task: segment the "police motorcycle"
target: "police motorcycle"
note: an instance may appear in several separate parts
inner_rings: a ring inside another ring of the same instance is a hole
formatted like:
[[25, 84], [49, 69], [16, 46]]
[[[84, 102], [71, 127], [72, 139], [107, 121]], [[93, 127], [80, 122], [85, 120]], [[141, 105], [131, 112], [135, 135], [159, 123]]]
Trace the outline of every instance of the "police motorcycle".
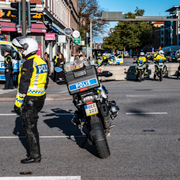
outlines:
[[162, 59], [157, 59], [159, 60], [155, 60], [157, 61], [153, 63], [156, 63], [155, 68], [154, 77], [154, 81], [156, 79], [156, 75], [159, 79], [159, 81], [162, 81], [163, 77], [167, 74], [167, 68], [164, 63], [164, 60]]
[[136, 77], [136, 80], [139, 80], [140, 82], [146, 78], [148, 76], [146, 64], [147, 63], [143, 62], [144, 61], [140, 59], [139, 61], [138, 59], [138, 63], [137, 61], [133, 63], [137, 63], [136, 71], [135, 73]]
[[116, 63], [116, 59], [115, 55], [110, 55], [108, 60], [108, 64], [111, 65], [115, 65]]
[[[73, 102], [77, 109], [74, 114], [74, 116], [72, 120], [73, 124], [77, 125], [81, 131], [81, 133], [86, 135], [86, 139], [82, 146], [83, 147], [87, 140], [90, 145], [94, 145], [96, 147], [99, 157], [103, 159], [110, 156], [110, 150], [108, 145], [107, 136], [111, 127], [111, 123], [114, 118], [118, 115], [119, 107], [117, 106], [115, 101], [108, 101], [108, 90], [104, 86], [100, 84], [98, 78], [98, 74], [95, 65], [88, 65], [90, 66], [85, 66], [79, 69], [76, 69], [68, 72], [64, 72], [65, 79], [66, 81], [69, 94], [73, 96]], [[58, 67], [54, 69], [58, 72], [63, 70]]]

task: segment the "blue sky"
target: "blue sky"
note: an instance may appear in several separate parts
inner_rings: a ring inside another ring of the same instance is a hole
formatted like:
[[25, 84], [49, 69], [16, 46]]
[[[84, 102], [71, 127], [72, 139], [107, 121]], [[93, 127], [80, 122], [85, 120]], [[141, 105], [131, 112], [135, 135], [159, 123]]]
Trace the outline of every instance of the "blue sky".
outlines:
[[[168, 12], [164, 12], [168, 9], [174, 6], [180, 6], [180, 0], [97, 0], [100, 7], [102, 9], [105, 11], [120, 11], [124, 13], [131, 12], [135, 13], [134, 12], [134, 10], [136, 9], [136, 5], [139, 9], [144, 9], [145, 11], [144, 16], [168, 16], [169, 14]], [[100, 34], [98, 37], [94, 37], [93, 40], [94, 41], [98, 43], [102, 42], [103, 37], [107, 35]], [[113, 27], [118, 23], [116, 22], [110, 22], [110, 25], [108, 29], [107, 28], [107, 32], [108, 34], [108, 30]]]

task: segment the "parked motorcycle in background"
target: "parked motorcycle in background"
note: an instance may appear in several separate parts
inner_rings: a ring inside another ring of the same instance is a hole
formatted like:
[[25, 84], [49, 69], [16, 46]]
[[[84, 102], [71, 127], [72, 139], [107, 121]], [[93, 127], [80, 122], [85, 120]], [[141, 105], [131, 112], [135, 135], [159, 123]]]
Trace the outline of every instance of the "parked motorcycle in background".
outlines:
[[[86, 135], [88, 143], [95, 146], [97, 150], [98, 154], [101, 159], [106, 158], [110, 156], [110, 151], [107, 140], [106, 136], [109, 132], [111, 125], [112, 120], [118, 115], [119, 107], [117, 106], [115, 101], [108, 101], [108, 91], [104, 86], [100, 84], [98, 79], [96, 67], [92, 65], [88, 66], [84, 66], [83, 68], [74, 70], [68, 72], [64, 72], [68, 90], [69, 90], [69, 94], [73, 96], [73, 102], [77, 109], [74, 114], [73, 121], [72, 119], [73, 124], [77, 125], [81, 131], [81, 133]], [[60, 71], [57, 68], [56, 71]], [[84, 146], [86, 140], [83, 145]]]
[[163, 77], [167, 74], [167, 68], [165, 64], [164, 65], [164, 60], [163, 59], [159, 59], [154, 63], [156, 63], [155, 68], [154, 77], [154, 81], [156, 79], [156, 75], [159, 79], [159, 81], [162, 81]]

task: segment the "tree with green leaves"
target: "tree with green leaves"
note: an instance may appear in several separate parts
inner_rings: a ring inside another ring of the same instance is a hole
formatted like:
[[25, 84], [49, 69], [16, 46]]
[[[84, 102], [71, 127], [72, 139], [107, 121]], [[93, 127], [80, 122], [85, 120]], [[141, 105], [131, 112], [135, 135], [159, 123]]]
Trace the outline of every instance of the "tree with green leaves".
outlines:
[[[110, 29], [110, 31], [109, 36], [104, 38], [103, 48], [108, 49], [128, 50], [131, 49], [140, 49], [153, 42], [153, 35], [152, 33], [153, 29], [152, 25], [148, 22], [140, 22], [134, 21], [136, 22], [126, 21], [121, 21], [123, 22], [119, 22], [115, 27], [115, 28]], [[125, 14], [125, 18], [129, 18], [131, 19], [136, 17], [134, 16], [143, 16], [144, 12], [144, 10], [140, 9], [139, 10], [137, 6], [135, 12], [136, 13], [127, 12], [129, 13]]]
[[[80, 20], [79, 29], [81, 36], [82, 40], [85, 40], [85, 34], [86, 32], [90, 33], [90, 19], [92, 19], [97, 18], [97, 19], [102, 17], [103, 8], [102, 10], [99, 5], [97, 0], [79, 0], [79, 14]], [[92, 26], [92, 30], [93, 36], [96, 36], [100, 34], [104, 33], [106, 28], [109, 23], [105, 21], [93, 21]]]

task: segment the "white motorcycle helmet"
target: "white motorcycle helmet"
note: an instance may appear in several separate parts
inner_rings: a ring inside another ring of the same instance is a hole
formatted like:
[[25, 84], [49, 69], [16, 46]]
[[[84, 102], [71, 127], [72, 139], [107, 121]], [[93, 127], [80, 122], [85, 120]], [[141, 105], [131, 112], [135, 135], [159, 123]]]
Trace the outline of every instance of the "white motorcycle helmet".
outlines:
[[15, 47], [20, 48], [22, 48], [22, 45], [18, 42], [22, 39], [26, 37], [21, 36], [21, 37], [14, 38], [12, 41], [12, 43]]
[[142, 57], [146, 55], [145, 54], [144, 52], [140, 52], [140, 56]]
[[162, 50], [160, 50], [159, 53], [162, 57], [164, 55], [164, 51]]
[[19, 42], [24, 50], [22, 53], [23, 57], [27, 58], [28, 57], [32, 55], [36, 54], [36, 53], [38, 50], [39, 49], [38, 44], [36, 40], [32, 38], [22, 38]]

